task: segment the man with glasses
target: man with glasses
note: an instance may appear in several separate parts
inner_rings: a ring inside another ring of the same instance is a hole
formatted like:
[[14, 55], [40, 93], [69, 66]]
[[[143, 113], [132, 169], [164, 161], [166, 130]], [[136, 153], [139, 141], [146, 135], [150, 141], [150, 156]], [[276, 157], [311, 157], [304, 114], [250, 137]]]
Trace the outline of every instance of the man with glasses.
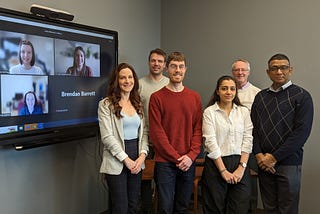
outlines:
[[303, 147], [309, 136], [311, 131], [314, 113], [312, 97], [306, 90], [292, 83], [290, 79], [293, 69], [290, 64], [289, 58], [283, 54], [276, 54], [269, 59], [267, 73], [273, 84], [268, 88], [263, 90], [256, 95], [251, 112], [251, 117], [253, 124], [253, 151], [256, 157], [259, 168], [259, 182], [264, 209], [266, 213], [298, 214], [300, 188], [301, 184], [301, 168], [303, 157]]
[[202, 108], [200, 96], [197, 92], [191, 90], [183, 85], [183, 80], [187, 71], [185, 55], [179, 52], [174, 52], [169, 55], [166, 63], [169, 80], [169, 84], [151, 95], [149, 107], [149, 135], [153, 144], [155, 153], [155, 180], [158, 193], [158, 213], [187, 213], [192, 193], [194, 176], [195, 176], [195, 160], [200, 152], [202, 140]]
[[[238, 91], [238, 95], [240, 102], [250, 110], [254, 99], [256, 95], [260, 90], [260, 89], [249, 82], [248, 78], [250, 74], [251, 69], [249, 61], [248, 61], [244, 59], [238, 59], [233, 62], [232, 67], [232, 73], [234, 78], [236, 79]], [[254, 213], [257, 208], [258, 196], [258, 191], [257, 180], [256, 176], [251, 176], [251, 189], [250, 212]], [[251, 153], [249, 157], [248, 164], [248, 166], [252, 172], [256, 173], [258, 172], [258, 168], [255, 156]]]
[[238, 96], [242, 104], [248, 108], [250, 111], [255, 95], [261, 90], [255, 86], [248, 81], [248, 78], [250, 74], [250, 62], [244, 59], [237, 59], [232, 65], [232, 73], [237, 82], [238, 94]]
[[[166, 60], [166, 53], [162, 49], [156, 48], [158, 49], [151, 50], [148, 59], [149, 73], [145, 76], [139, 79], [139, 90], [141, 97], [142, 102], [144, 106], [144, 114], [148, 121], [148, 115], [149, 100], [152, 93], [160, 89], [169, 83], [169, 79], [162, 74], [165, 68]], [[141, 199], [142, 213], [147, 214], [152, 213], [152, 193], [153, 195], [152, 186], [152, 180], [143, 180], [141, 184]], [[154, 159], [154, 153], [152, 143], [149, 138], [149, 151], [148, 155], [146, 159]], [[148, 128], [148, 123], [147, 121], [146, 125]]]

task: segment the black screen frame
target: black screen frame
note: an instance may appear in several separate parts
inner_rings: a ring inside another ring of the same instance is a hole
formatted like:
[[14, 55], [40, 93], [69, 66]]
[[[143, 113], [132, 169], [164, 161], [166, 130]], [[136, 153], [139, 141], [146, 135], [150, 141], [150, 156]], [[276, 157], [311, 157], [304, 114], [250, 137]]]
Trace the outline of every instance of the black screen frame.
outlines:
[[[69, 142], [80, 139], [97, 136], [99, 129], [97, 117], [97, 108], [98, 102], [94, 102], [91, 107], [96, 111], [96, 120], [94, 121], [88, 120], [88, 122], [83, 122], [67, 124], [61, 126], [49, 128], [32, 130], [25, 132], [16, 132], [4, 134], [0, 134], [0, 148], [12, 146], [18, 150], [27, 149], [42, 146], [65, 142]], [[90, 26], [72, 22], [55, 19], [51, 19], [44, 17], [4, 8], [0, 8], [0, 15], [12, 17], [20, 19], [25, 19], [33, 22], [42, 23], [55, 26], [94, 33], [110, 35], [114, 38], [114, 53], [111, 67], [107, 69], [107, 74], [103, 74], [99, 79], [99, 93], [100, 99], [103, 99], [102, 90], [104, 93], [107, 82], [107, 76], [118, 63], [118, 32], [116, 31]], [[79, 38], [75, 37], [69, 40], [76, 40]], [[38, 115], [34, 117], [42, 117]], [[54, 38], [60, 38], [54, 36]], [[0, 124], [1, 127], [4, 124]]]

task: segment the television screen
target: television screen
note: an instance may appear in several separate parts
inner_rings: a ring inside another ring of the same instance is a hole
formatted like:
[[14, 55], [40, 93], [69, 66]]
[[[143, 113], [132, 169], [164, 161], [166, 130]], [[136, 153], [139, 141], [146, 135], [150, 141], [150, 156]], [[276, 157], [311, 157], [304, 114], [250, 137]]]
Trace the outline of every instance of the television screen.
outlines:
[[118, 49], [118, 35], [116, 31], [109, 30], [63, 21], [49, 19], [30, 14], [0, 8], [0, 104], [1, 108], [0, 115], [0, 146], [12, 144], [18, 148], [24, 148], [31, 146], [54, 143], [92, 136], [96, 133], [98, 128], [97, 117], [97, 108], [99, 100], [104, 97], [108, 74], [110, 73], [117, 63]]

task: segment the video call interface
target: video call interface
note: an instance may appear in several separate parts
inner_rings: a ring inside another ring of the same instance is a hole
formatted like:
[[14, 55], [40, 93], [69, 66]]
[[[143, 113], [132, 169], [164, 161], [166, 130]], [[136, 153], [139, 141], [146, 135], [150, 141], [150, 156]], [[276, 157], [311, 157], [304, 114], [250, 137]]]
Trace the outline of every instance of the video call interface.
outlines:
[[61, 24], [40, 22], [19, 17], [9, 16], [0, 14], [0, 104], [1, 108], [0, 117], [0, 134], [28, 131], [97, 121], [97, 102], [104, 97], [107, 76], [115, 65], [116, 52], [115, 48], [116, 42], [113, 34], [98, 31], [83, 29], [76, 26], [65, 26]]

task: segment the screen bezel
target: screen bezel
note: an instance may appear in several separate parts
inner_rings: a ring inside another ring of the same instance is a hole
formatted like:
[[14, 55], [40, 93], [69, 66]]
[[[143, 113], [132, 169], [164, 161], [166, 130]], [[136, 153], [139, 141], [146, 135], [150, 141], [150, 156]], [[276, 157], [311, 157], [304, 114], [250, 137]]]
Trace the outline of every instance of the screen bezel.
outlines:
[[[6, 134], [0, 134], [0, 148], [8, 145], [14, 145], [16, 149], [21, 149], [30, 148], [63, 142], [66, 142], [89, 137], [92, 137], [96, 135], [98, 131], [98, 119], [94, 122], [82, 122], [78, 124], [64, 125], [63, 126], [36, 130], [25, 132], [17, 132]], [[51, 19], [44, 17], [12, 10], [3, 8], [0, 7], [0, 15], [12, 17], [20, 19], [26, 19], [35, 22], [77, 30], [86, 31], [93, 33], [103, 34], [110, 35], [114, 38], [115, 53], [114, 66], [118, 63], [118, 32], [116, 31], [101, 28], [65, 21], [55, 19]], [[105, 85], [106, 85], [107, 80], [106, 78]]]

